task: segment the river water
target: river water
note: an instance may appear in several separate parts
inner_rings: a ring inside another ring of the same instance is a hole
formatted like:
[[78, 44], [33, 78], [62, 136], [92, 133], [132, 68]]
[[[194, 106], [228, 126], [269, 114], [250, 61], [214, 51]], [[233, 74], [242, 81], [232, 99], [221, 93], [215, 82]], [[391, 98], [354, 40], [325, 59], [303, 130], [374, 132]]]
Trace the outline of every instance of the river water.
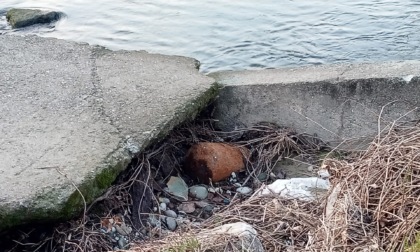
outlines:
[[[101, 45], [111, 49], [146, 50], [150, 52], [194, 57], [202, 62], [201, 71], [208, 72], [220, 70], [248, 69], [346, 62], [367, 62], [388, 60], [420, 59], [420, 0], [414, 0], [273, 0], [255, 1], [245, 0], [237, 1], [215, 0], [190, 1], [184, 0], [120, 0], [116, 1], [106, 0], [89, 1], [79, 0], [0, 0], [0, 33], [35, 34]], [[12, 7], [36, 7], [54, 9], [64, 12], [68, 16], [52, 27], [44, 26], [12, 32], [5, 22], [5, 10]]]

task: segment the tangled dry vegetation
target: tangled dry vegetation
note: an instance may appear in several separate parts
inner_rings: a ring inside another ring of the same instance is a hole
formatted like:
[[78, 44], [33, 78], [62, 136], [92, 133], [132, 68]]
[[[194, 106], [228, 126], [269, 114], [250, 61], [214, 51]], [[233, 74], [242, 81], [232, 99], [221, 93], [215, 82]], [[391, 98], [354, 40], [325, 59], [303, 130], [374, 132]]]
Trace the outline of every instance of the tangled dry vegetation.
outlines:
[[[377, 136], [366, 151], [352, 153], [343, 158], [325, 158], [319, 165], [329, 170], [331, 185], [328, 195], [312, 202], [280, 198], [273, 195], [261, 197], [257, 193], [246, 199], [236, 198], [226, 207], [201, 223], [200, 227], [188, 226], [179, 229], [175, 232], [164, 235], [157, 229], [149, 230], [154, 235], [145, 240], [135, 242], [130, 251], [175, 251], [179, 252], [200, 251], [247, 251], [233, 246], [237, 237], [226, 236], [214, 238], [196, 235], [202, 232], [224, 224], [242, 221], [252, 225], [257, 231], [265, 251], [402, 251], [407, 252], [416, 251], [414, 246], [420, 230], [420, 125], [410, 126], [393, 126], [386, 132]], [[181, 172], [182, 158], [191, 144], [203, 141], [219, 141], [230, 142], [246, 146], [251, 150], [247, 180], [254, 178], [261, 172], [270, 172], [276, 162], [291, 155], [311, 155], [326, 147], [324, 143], [314, 138], [269, 124], [261, 124], [249, 129], [240, 130], [233, 132], [220, 132], [213, 129], [209, 121], [202, 121], [195, 124], [188, 124], [175, 130], [163, 143], [143, 153], [129, 171], [119, 178], [119, 181], [94, 203], [92, 208], [88, 207], [83, 218], [62, 224], [56, 228], [53, 234], [41, 243], [35, 244], [37, 248], [48, 246], [47, 251], [103, 251], [112, 250], [105, 236], [99, 232], [100, 217], [111, 216], [116, 213], [124, 213], [125, 220], [138, 230], [145, 227], [143, 220], [150, 210], [150, 203], [155, 200], [152, 192], [158, 180], [174, 172]], [[98, 213], [95, 209], [98, 204], [103, 211]]]
[[315, 248], [329, 248], [339, 250], [354, 250], [370, 248], [370, 250], [399, 251], [409, 250], [410, 245], [416, 242], [416, 237], [420, 229], [420, 128], [418, 124], [414, 126], [405, 126], [393, 127], [385, 134], [379, 134], [366, 151], [351, 160], [343, 161], [328, 159], [324, 161], [324, 165], [329, 169], [333, 176], [332, 181], [334, 185], [330, 191], [330, 196], [325, 203], [326, 211], [322, 217], [323, 221], [322, 228], [315, 233], [315, 240], [319, 241]]
[[418, 241], [420, 229], [420, 128], [418, 124], [413, 126], [393, 126], [384, 134], [379, 134], [366, 151], [354, 153], [345, 160], [327, 159], [323, 160], [322, 166], [330, 171], [332, 185], [328, 195], [317, 202], [306, 202], [282, 199], [274, 196], [262, 197], [256, 195], [242, 202], [232, 202], [231, 206], [205, 221], [199, 230], [190, 229], [182, 234], [183, 238], [176, 234], [171, 235], [157, 243], [141, 243], [134, 251], [155, 251], [159, 249], [165, 251], [236, 251], [227, 241], [213, 242], [200, 241], [199, 245], [182, 250], [177, 250], [175, 244], [182, 244], [182, 240], [195, 238], [196, 234], [223, 224], [243, 221], [252, 225], [257, 231], [266, 251], [403, 251], [410, 252], [419, 251]]

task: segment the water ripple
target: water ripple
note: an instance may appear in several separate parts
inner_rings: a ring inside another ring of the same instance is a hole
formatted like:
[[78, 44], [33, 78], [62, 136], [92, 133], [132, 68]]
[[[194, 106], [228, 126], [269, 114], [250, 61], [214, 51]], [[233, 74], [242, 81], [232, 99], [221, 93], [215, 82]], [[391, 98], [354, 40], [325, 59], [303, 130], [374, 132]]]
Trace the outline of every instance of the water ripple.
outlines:
[[342, 0], [332, 1], [316, 0], [282, 1], [270, 0], [259, 2], [248, 0], [230, 2], [219, 0], [190, 1], [184, 0], [165, 1], [161, 0], [122, 0], [118, 1], [104, 0], [92, 1], [76, 0], [72, 1], [58, 0], [0, 0], [0, 35], [11, 31], [5, 20], [5, 10], [11, 7], [38, 7], [56, 9], [67, 13], [67, 18], [58, 23], [53, 27], [42, 27], [12, 31], [17, 34], [30, 33], [103, 45], [112, 49], [144, 50], [165, 54], [190, 56], [202, 61], [202, 71], [210, 71], [240, 69], [272, 68], [286, 66], [358, 61], [399, 60], [418, 59], [420, 55], [419, 43], [420, 39], [420, 2], [412, 0], [358, 0], [352, 1]]

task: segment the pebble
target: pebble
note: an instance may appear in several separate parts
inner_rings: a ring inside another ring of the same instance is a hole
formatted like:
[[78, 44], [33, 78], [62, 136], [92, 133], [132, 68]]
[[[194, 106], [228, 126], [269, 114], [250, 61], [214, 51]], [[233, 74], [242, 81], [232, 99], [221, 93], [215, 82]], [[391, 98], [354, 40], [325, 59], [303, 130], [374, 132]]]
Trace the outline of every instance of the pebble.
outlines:
[[155, 227], [160, 226], [160, 221], [155, 218], [154, 216], [150, 216], [148, 219], [148, 221], [151, 225], [151, 226]]
[[172, 231], [174, 231], [177, 227], [177, 223], [175, 218], [170, 217], [166, 217], [165, 219], [165, 223], [168, 229]]
[[227, 205], [230, 204], [230, 200], [225, 198], [224, 197], [223, 202], [226, 206]]
[[209, 204], [203, 208], [203, 212], [204, 211], [208, 213], [212, 213], [214, 208], [214, 206]]
[[125, 240], [125, 239], [122, 238], [118, 240], [118, 246], [120, 249], [124, 249], [127, 244]]
[[208, 191], [206, 187], [202, 186], [193, 186], [189, 188], [189, 195], [194, 198], [201, 200], [206, 199], [208, 195]]
[[169, 204], [170, 202], [171, 201], [167, 198], [164, 198], [160, 197], [159, 200], [160, 204], [161, 203]]
[[116, 232], [116, 228], [114, 227], [112, 227], [111, 230], [112, 233]]
[[171, 210], [166, 210], [164, 213], [166, 216], [174, 218], [177, 218], [177, 213], [176, 215], [175, 211]]
[[234, 183], [233, 185], [238, 188], [239, 187], [243, 186], [239, 183]]
[[127, 236], [132, 232], [132, 228], [128, 226], [124, 223], [122, 223], [121, 226], [116, 225], [115, 227], [117, 232], [122, 235], [126, 235]]
[[178, 177], [171, 176], [168, 182], [167, 183], [167, 192], [180, 201], [187, 201], [188, 199], [188, 187], [184, 180], [182, 178]]
[[307, 170], [310, 172], [312, 172], [314, 168], [313, 165], [309, 165], [311, 166], [308, 166]]
[[267, 173], [263, 173], [265, 172], [261, 173], [257, 176], [257, 177], [259, 181], [264, 182], [268, 180], [268, 176]]
[[229, 190], [226, 190], [226, 194], [231, 195], [233, 193]]
[[204, 201], [197, 201], [193, 203], [196, 204], [194, 205], [200, 208], [203, 208], [209, 205], [209, 203]]
[[236, 189], [237, 192], [243, 195], [248, 195], [252, 193], [254, 191], [251, 188], [247, 187], [240, 187]]
[[237, 176], [235, 172], [232, 172], [231, 175], [232, 178], [235, 179], [236, 179]]
[[162, 203], [164, 202], [160, 203], [159, 209], [162, 211], [166, 211], [167, 209], [166, 203]]
[[178, 206], [178, 210], [181, 211], [182, 211], [186, 213], [193, 213], [195, 210], [194, 202], [184, 202], [186, 203], [182, 203]]

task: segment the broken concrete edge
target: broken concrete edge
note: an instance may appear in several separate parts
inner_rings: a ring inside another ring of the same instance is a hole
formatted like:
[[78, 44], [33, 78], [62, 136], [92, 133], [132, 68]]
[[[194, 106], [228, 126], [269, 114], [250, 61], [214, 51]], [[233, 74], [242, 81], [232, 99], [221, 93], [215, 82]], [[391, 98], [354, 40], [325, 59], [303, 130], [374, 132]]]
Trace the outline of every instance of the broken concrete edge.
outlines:
[[[169, 134], [172, 129], [184, 122], [192, 120], [215, 99], [219, 91], [220, 87], [215, 81], [211, 87], [190, 102], [178, 106], [172, 119], [166, 123], [159, 126], [156, 130], [158, 134], [152, 136], [144, 142], [137, 153], [130, 152], [126, 147], [126, 140], [120, 143], [117, 149], [111, 153], [102, 166], [96, 168], [97, 173], [86, 179], [74, 189], [74, 191], [66, 202], [62, 203], [58, 200], [60, 196], [59, 191], [51, 188], [47, 188], [32, 199], [28, 201], [29, 203], [23, 202], [19, 210], [13, 209], [7, 206], [0, 207], [0, 231], [10, 228], [32, 223], [43, 223], [69, 220], [81, 214], [80, 209], [84, 209], [84, 204], [88, 205], [107, 190], [115, 180], [119, 174], [127, 168], [133, 158], [150, 146], [157, 143], [162, 140]], [[198, 68], [200, 64], [196, 62]], [[71, 184], [72, 180], [67, 182]]]
[[420, 118], [418, 90], [420, 82], [420, 60], [369, 63], [340, 64], [277, 69], [230, 71], [215, 72], [207, 75], [217, 81], [222, 87], [219, 94], [220, 98], [216, 101], [214, 114], [218, 127], [226, 131], [239, 127], [249, 127], [256, 123], [264, 121], [295, 129], [299, 133], [305, 133], [317, 136], [331, 146], [346, 150], [364, 150], [378, 132], [378, 119], [381, 120], [381, 128], [385, 133], [393, 122], [403, 123], [412, 121]]

